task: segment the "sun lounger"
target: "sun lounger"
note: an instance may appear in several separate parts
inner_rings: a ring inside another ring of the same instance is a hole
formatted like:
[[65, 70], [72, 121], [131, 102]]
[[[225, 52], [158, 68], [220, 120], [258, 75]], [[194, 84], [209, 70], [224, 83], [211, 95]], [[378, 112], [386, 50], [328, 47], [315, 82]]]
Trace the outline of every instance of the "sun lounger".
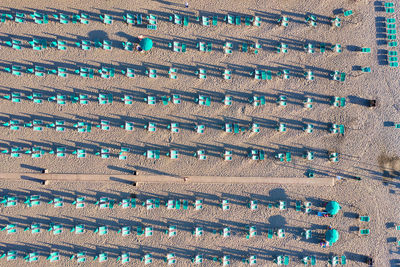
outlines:
[[365, 236], [370, 234], [370, 229], [360, 229], [359, 231], [360, 235]]
[[135, 25], [135, 15], [133, 14], [128, 13], [124, 15], [123, 14], [123, 18], [125, 22], [129, 25]]
[[102, 22], [107, 25], [111, 25], [113, 22], [113, 17], [109, 15], [105, 14], [100, 14], [99, 17]]
[[121, 255], [117, 257], [116, 262], [118, 263], [120, 262], [122, 264], [126, 264], [130, 262], [130, 254], [128, 253], [122, 253]]
[[341, 19], [337, 16], [331, 20], [331, 22], [332, 26], [336, 27], [340, 27], [341, 25]]
[[246, 239], [248, 239], [252, 237], [255, 237], [257, 235], [257, 231], [255, 226], [252, 226], [246, 225]]
[[199, 79], [205, 79], [207, 78], [206, 71], [205, 69], [201, 68], [197, 70], [196, 69], [195, 74], [198, 75]]
[[94, 233], [98, 233], [100, 236], [108, 234], [108, 227], [106, 226], [101, 226], [97, 227], [94, 231]]
[[195, 227], [195, 228], [192, 232], [192, 234], [196, 237], [201, 237], [203, 234], [203, 228], [201, 227]]
[[77, 263], [82, 263], [86, 262], [86, 252], [82, 251], [83, 252], [79, 252], [75, 254], [73, 254], [70, 258], [70, 260], [75, 259], [76, 259]]
[[312, 230], [306, 230], [303, 232], [301, 232], [301, 235], [306, 239], [310, 239], [312, 236]]

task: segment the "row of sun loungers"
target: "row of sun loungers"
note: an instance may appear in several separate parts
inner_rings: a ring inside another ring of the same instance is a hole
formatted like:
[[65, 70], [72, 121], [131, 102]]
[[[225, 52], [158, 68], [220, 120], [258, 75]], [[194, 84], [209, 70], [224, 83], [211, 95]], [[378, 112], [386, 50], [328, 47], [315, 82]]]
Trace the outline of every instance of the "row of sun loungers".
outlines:
[[[23, 96], [21, 93], [17, 92], [10, 92], [12, 93], [1, 96], [0, 97], [6, 100], [9, 100], [14, 103], [21, 103], [24, 101], [31, 101], [36, 104], [41, 104], [47, 102], [52, 103], [56, 103], [60, 105], [64, 105], [68, 103], [78, 103], [83, 105], [87, 105], [91, 102], [97, 102], [102, 105], [105, 104], [113, 104], [116, 100], [127, 105], [133, 105], [134, 101], [147, 103], [149, 105], [155, 105], [160, 102], [164, 105], [168, 105], [171, 102], [176, 105], [180, 105], [183, 101], [180, 94], [167, 95], [159, 97], [153, 95], [149, 95], [143, 98], [138, 98], [131, 95], [124, 95], [121, 97], [117, 98], [110, 93], [99, 93], [96, 99], [86, 94], [77, 94], [73, 93], [69, 94], [59, 94], [46, 96], [42, 93], [33, 92], [32, 94]], [[212, 102], [211, 97], [206, 95], [199, 95], [193, 99], [193, 102], [203, 106], [210, 106]], [[255, 106], [261, 106], [266, 105], [267, 101], [265, 96], [260, 96], [254, 95], [248, 99], [248, 102]], [[330, 99], [330, 104], [334, 107], [345, 107], [346, 103], [346, 97], [331, 96]], [[285, 107], [288, 103], [288, 99], [286, 95], [278, 95], [276, 98], [275, 103], [279, 106]], [[225, 95], [223, 98], [216, 101], [223, 104], [226, 106], [231, 106], [234, 102], [233, 96]], [[304, 97], [303, 104], [304, 108], [308, 109], [312, 109], [314, 104], [314, 99], [310, 97]]]
[[[133, 152], [129, 147], [121, 147], [119, 154], [112, 154], [108, 148], [102, 148], [90, 153], [85, 149], [76, 148], [72, 150], [62, 146], [54, 148], [54, 150], [46, 150], [39, 146], [35, 146], [30, 148], [25, 149], [21, 147], [11, 147], [8, 149], [4, 149], [0, 150], [0, 154], [5, 154], [9, 155], [13, 158], [19, 158], [24, 155], [28, 155], [32, 158], [42, 158], [45, 154], [54, 155], [58, 158], [65, 158], [69, 155], [73, 155], [79, 158], [85, 158], [90, 154], [100, 157], [104, 159], [109, 159], [115, 157], [121, 160], [127, 160], [129, 154]], [[167, 152], [162, 152], [156, 149], [149, 149], [142, 154], [148, 159], [160, 159], [161, 156], [166, 156], [172, 159], [178, 159], [180, 154], [179, 150], [175, 149], [171, 149]], [[259, 160], [265, 160], [265, 150], [252, 149], [247, 154], [248, 158], [258, 161]], [[281, 162], [292, 162], [292, 156], [290, 152], [281, 152], [274, 155], [276, 159]], [[192, 155], [200, 160], [204, 160], [208, 159], [207, 151], [204, 149], [197, 149]], [[225, 161], [232, 161], [234, 154], [232, 150], [225, 150], [218, 155]], [[330, 151], [329, 150], [327, 158], [330, 162], [339, 162], [339, 153]], [[303, 153], [302, 158], [310, 161], [314, 160], [314, 152], [308, 150]]]
[[[88, 204], [92, 204], [101, 209], [113, 209], [116, 203], [121, 208], [125, 209], [128, 208], [134, 208], [142, 206], [149, 210], [165, 206], [166, 209], [171, 210], [187, 210], [192, 207], [196, 210], [203, 210], [203, 199], [188, 200], [186, 199], [171, 199], [161, 200], [158, 198], [152, 198], [141, 201], [136, 198], [130, 198], [122, 199], [118, 201], [107, 197], [101, 197], [93, 203], [88, 202], [85, 196], [82, 197], [76, 197], [73, 201], [67, 203], [74, 205], [77, 209], [86, 207]], [[63, 197], [55, 197], [46, 201], [39, 195], [30, 195], [22, 199], [16, 196], [6, 195], [1, 198], [0, 203], [4, 205], [4, 207], [15, 207], [22, 201], [28, 207], [40, 206], [43, 202], [51, 205], [55, 208], [62, 208], [66, 202]], [[297, 199], [295, 208], [297, 212], [304, 209], [305, 213], [310, 213], [311, 202], [305, 202], [303, 203]], [[277, 202], [266, 204], [267, 209], [277, 208], [280, 210], [287, 210], [287, 201], [277, 201]], [[245, 206], [252, 210], [256, 210], [259, 208], [259, 204], [257, 200], [252, 200], [250, 199]], [[220, 206], [222, 210], [230, 210], [230, 203], [229, 199], [222, 199], [219, 206]], [[369, 221], [369, 217], [364, 216], [360, 217], [360, 221]]]
[[[18, 65], [11, 65], [13, 66], [3, 68], [3, 71], [20, 77], [23, 73], [32, 74], [38, 77], [43, 77], [47, 75], [56, 75], [59, 77], [66, 78], [70, 74], [74, 74], [86, 78], [93, 78], [96, 76], [107, 79], [113, 78], [117, 72], [115, 68], [107, 67], [102, 67], [101, 69], [97, 69], [82, 67], [72, 70], [62, 67], [46, 70], [46, 68], [42, 66], [36, 65], [32, 67], [25, 67]], [[284, 69], [274, 74], [270, 71], [259, 70], [255, 70], [250, 72], [248, 77], [252, 77], [256, 80], [272, 80], [273, 76], [279, 77], [283, 79], [290, 79], [290, 70]], [[330, 78], [335, 81], [344, 82], [346, 78], [346, 73], [335, 70], [329, 73]], [[160, 77], [156, 68], [145, 68], [144, 74], [150, 78], [155, 78]], [[135, 69], [131, 68], [127, 68], [119, 71], [118, 73], [130, 78], [135, 78]], [[199, 68], [193, 73], [200, 79], [206, 80], [207, 76], [207, 70], [203, 68]], [[231, 80], [233, 71], [228, 69], [222, 69], [220, 76], [225, 80]], [[168, 75], [170, 79], [178, 79], [178, 69], [174, 67], [170, 67], [168, 71]], [[314, 72], [308, 70], [303, 73], [304, 79], [311, 81], [315, 80]], [[362, 72], [371, 72], [370, 67], [362, 68]]]
[[[198, 265], [206, 262], [206, 260], [225, 266], [230, 266], [232, 262], [234, 264], [238, 261], [243, 264], [253, 265], [257, 265], [257, 256], [253, 254], [240, 260], [241, 259], [232, 259], [230, 255], [224, 255], [219, 257], [211, 256], [206, 256], [203, 254], [195, 254], [191, 260], [192, 263]], [[50, 263], [59, 261], [62, 256], [59, 251], [51, 251], [46, 256], [36, 251], [24, 254], [20, 256], [16, 250], [8, 250], [1, 255], [0, 257], [4, 258], [8, 261], [14, 261], [21, 257], [22, 257], [25, 262], [37, 262], [41, 256], [45, 256], [46, 260]], [[86, 251], [80, 251], [71, 255], [68, 259], [80, 263], [85, 263], [89, 258], [92, 262], [94, 261], [100, 263], [106, 263], [111, 261], [111, 257], [108, 252], [101, 252], [101, 253], [89, 256]], [[112, 255], [114, 261], [120, 264], [127, 264], [133, 261], [141, 262], [146, 265], [153, 263], [153, 255], [150, 253], [142, 253], [140, 257], [135, 257], [129, 253], [125, 252], [118, 255]], [[329, 257], [328, 264], [333, 266], [340, 265], [346, 265], [347, 261], [345, 255], [339, 256], [335, 255]], [[286, 255], [278, 255], [273, 258], [273, 264], [287, 266], [290, 262], [290, 258]], [[177, 263], [177, 256], [173, 253], [168, 253], [161, 259], [168, 265], [172, 265]], [[303, 257], [300, 260], [302, 264], [314, 266], [317, 262], [316, 257], [312, 255]]]
[[[0, 14], [0, 23], [4, 23], [7, 21], [13, 21], [17, 23], [24, 23], [30, 19], [37, 24], [47, 24], [52, 20], [64, 24], [70, 23], [75, 24], [79, 23], [84, 24], [89, 24], [90, 20], [95, 20], [100, 21], [107, 25], [111, 25], [116, 20], [120, 20], [129, 25], [143, 25], [145, 19], [147, 22], [147, 26], [156, 26], [158, 18], [153, 14], [146, 15], [139, 13], [126, 13], [121, 16], [113, 16], [106, 14], [98, 14], [93, 18], [87, 13], [83, 12], [79, 14], [73, 14], [57, 13], [47, 14], [36, 12], [29, 14], [19, 12], [14, 13], [4, 13]], [[245, 16], [229, 14], [226, 15], [221, 18], [216, 13], [215, 15], [194, 17], [196, 22], [204, 26], [217, 26], [220, 19], [229, 25], [241, 26], [242, 24], [246, 26], [253, 26], [260, 27], [262, 19], [258, 16]], [[188, 26], [189, 22], [193, 17], [187, 15], [182, 15], [174, 13], [170, 15], [167, 19], [177, 25]], [[341, 17], [345, 18], [353, 15], [353, 10], [345, 10], [342, 14], [336, 16], [330, 20], [332, 26], [337, 27], [341, 27]], [[313, 27], [317, 26], [317, 16], [308, 14], [304, 18], [305, 23]], [[290, 20], [288, 16], [280, 16], [276, 22], [279, 26], [287, 27]], [[394, 13], [393, 3], [385, 3], [386, 13]], [[148, 29], [157, 29], [157, 27], [148, 27]]]
[[[136, 44], [131, 42], [119, 42], [108, 40], [82, 40], [72, 43], [60, 40], [51, 40], [34, 38], [33, 40], [26, 43], [34, 50], [39, 51], [45, 50], [49, 48], [55, 48], [59, 50], [67, 50], [67, 46], [77, 47], [87, 51], [93, 48], [101, 48], [105, 50], [111, 50], [115, 47], [128, 51], [133, 51]], [[303, 47], [306, 53], [312, 54], [318, 51], [323, 54], [330, 51], [338, 53], [342, 53], [342, 48], [341, 44], [321, 43], [316, 44], [312, 43], [305, 43]], [[257, 54], [262, 47], [258, 42], [247, 41], [249, 42], [243, 42], [238, 45], [238, 51]], [[189, 45], [178, 41], [174, 41], [167, 44], [174, 52], [180, 52], [184, 53], [188, 51]], [[191, 47], [192, 49], [196, 49], [202, 52], [209, 52], [213, 51], [213, 44], [209, 41], [198, 41], [195, 46]], [[16, 50], [21, 50], [26, 45], [23, 41], [16, 39], [12, 39], [4, 42], [4, 45]], [[287, 53], [290, 49], [289, 45], [283, 42], [277, 42], [276, 47], [276, 53]], [[233, 42], [225, 42], [222, 47], [224, 54], [232, 54], [234, 47]], [[366, 53], [370, 53], [370, 48], [362, 47], [359, 48], [359, 52]], [[388, 27], [392, 27], [393, 24], [388, 24]]]

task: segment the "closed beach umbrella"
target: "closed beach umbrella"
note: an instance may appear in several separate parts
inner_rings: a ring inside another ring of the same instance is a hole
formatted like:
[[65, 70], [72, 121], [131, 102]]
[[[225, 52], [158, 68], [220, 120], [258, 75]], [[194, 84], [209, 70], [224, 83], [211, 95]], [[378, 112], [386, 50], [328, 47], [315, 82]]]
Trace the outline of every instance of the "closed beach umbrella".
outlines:
[[332, 229], [327, 231], [325, 237], [326, 241], [330, 243], [331, 245], [336, 242], [337, 242], [339, 238], [339, 234], [337, 230], [336, 229]]
[[326, 206], [326, 210], [329, 215], [336, 215], [339, 211], [341, 208], [338, 202], [334, 201], [330, 201]]
[[141, 40], [139, 44], [141, 48], [145, 51], [149, 51], [153, 46], [153, 42], [152, 40], [148, 38], [145, 38]]

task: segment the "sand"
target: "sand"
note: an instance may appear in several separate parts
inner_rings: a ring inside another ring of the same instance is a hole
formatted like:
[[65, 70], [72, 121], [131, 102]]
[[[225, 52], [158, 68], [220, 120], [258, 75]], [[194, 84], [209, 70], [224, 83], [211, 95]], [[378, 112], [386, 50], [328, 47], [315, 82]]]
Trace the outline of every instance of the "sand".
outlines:
[[[174, 1], [111, 1], [50, 3], [46, 1], [4, 1], [0, 9], [29, 13], [33, 11], [75, 13], [82, 10], [91, 14], [107, 13], [119, 17], [111, 26], [92, 20], [89, 25], [73, 24], [64, 25], [53, 21], [46, 25], [37, 25], [31, 22], [20, 24], [8, 21], [0, 26], [2, 42], [13, 38], [27, 42], [33, 37], [66, 40], [71, 46], [65, 51], [51, 49], [36, 51], [26, 47], [19, 51], [1, 45], [1, 67], [8, 67], [12, 64], [27, 66], [40, 65], [47, 68], [66, 67], [71, 71], [83, 65], [98, 69], [102, 66], [114, 66], [117, 71], [116, 77], [109, 80], [97, 76], [93, 79], [87, 79], [71, 74], [65, 79], [52, 75], [41, 78], [25, 74], [21, 78], [1, 71], [1, 93], [20, 92], [25, 96], [37, 91], [49, 96], [59, 93], [88, 93], [92, 100], [88, 105], [45, 103], [38, 105], [24, 99], [20, 105], [6, 100], [0, 100], [1, 121], [19, 119], [28, 122], [34, 119], [41, 119], [47, 124], [59, 119], [66, 121], [68, 128], [63, 134], [49, 128], [37, 133], [28, 128], [13, 132], [4, 127], [0, 130], [1, 148], [42, 146], [47, 152], [59, 146], [66, 146], [69, 152], [81, 147], [89, 153], [87, 159], [79, 159], [69, 153], [64, 160], [48, 154], [39, 159], [33, 159], [27, 154], [16, 160], [5, 154], [1, 156], [0, 172], [38, 172], [44, 167], [53, 173], [76, 173], [121, 174], [136, 171], [138, 175], [303, 177], [308, 169], [313, 168], [318, 176], [364, 177], [362, 181], [347, 188], [348, 183], [318, 192], [305, 188], [304, 196], [319, 195], [314, 197], [356, 203], [356, 207], [379, 219], [371, 222], [372, 235], [364, 240], [352, 239], [350, 234], [339, 248], [358, 254], [372, 254], [379, 258], [382, 267], [399, 254], [388, 254], [393, 249], [385, 238], [392, 230], [386, 228], [385, 224], [397, 220], [395, 206], [396, 178], [387, 178], [390, 187], [382, 185], [382, 170], [392, 172], [400, 149], [399, 134], [392, 124], [398, 122], [398, 70], [382, 63], [382, 54], [387, 47], [382, 42], [382, 18], [388, 17], [374, 1], [224, 1], [210, 5], [210, 1], [198, 0], [185, 9], [183, 3]], [[120, 20], [125, 11], [156, 14], [159, 18], [157, 31], [128, 26]], [[144, 35], [155, 40], [155, 47], [148, 53], [141, 54], [123, 51], [118, 42], [135, 41], [138, 35]], [[227, 13], [261, 16], [261, 27], [237, 26], [228, 25], [220, 20]], [[291, 70], [292, 78], [285, 81], [274, 76], [272, 81], [256, 81], [248, 75], [254, 68], [276, 72], [284, 68]], [[307, 54], [302, 49], [306, 42], [340, 43], [344, 50], [340, 54], [331, 52]], [[72, 45], [82, 39], [111, 39], [115, 47], [110, 52], [100, 49], [82, 50]], [[256, 121], [261, 127], [260, 133], [227, 134], [221, 128], [225, 122], [238, 122], [244, 126]], [[161, 96], [174, 93], [182, 94], [182, 105], [147, 105], [142, 99], [147, 95]], [[104, 131], [96, 128], [90, 133], [79, 133], [71, 126], [79, 120], [98, 124], [102, 119], [111, 121], [111, 131]], [[147, 160], [142, 154], [148, 149], [159, 149], [165, 154], [171, 147], [180, 151], [179, 160], [172, 160], [164, 155], [158, 160]], [[342, 28], [332, 29], [328, 19], [341, 8], [354, 10], [355, 14], [342, 20]], [[220, 18], [218, 27], [204, 27], [195, 22], [194, 16], [207, 13], [218, 14]], [[140, 127], [150, 121], [158, 124], [158, 130], [152, 134], [137, 126], [133, 133], [119, 128], [126, 121], [133, 121]], [[263, 47], [257, 55], [238, 51], [238, 45], [245, 41], [258, 41]], [[188, 27], [182, 27], [166, 21], [173, 12], [191, 15]], [[267, 249], [293, 251], [303, 245], [297, 240], [287, 240]], [[166, 46], [174, 39], [188, 43], [188, 53], [175, 53]], [[246, 155], [251, 148], [266, 150], [266, 160], [257, 162], [248, 159]], [[261, 107], [254, 107], [245, 101], [253, 94], [265, 95], [268, 103]], [[217, 186], [208, 189], [217, 190], [213, 194], [232, 192], [242, 195], [243, 186]], [[96, 99], [99, 92], [113, 93], [115, 101], [112, 105], [99, 105]], [[346, 131], [344, 137], [328, 133], [328, 123], [344, 124]], [[211, 95], [212, 103], [210, 107], [202, 107], [192, 101], [199, 94]], [[329, 72], [334, 70], [345, 71], [348, 77], [344, 83], [329, 80]], [[214, 49], [209, 54], [195, 49], [196, 41], [212, 41]], [[343, 108], [334, 108], [328, 103], [332, 96], [346, 97], [347, 105]], [[319, 20], [316, 28], [308, 27], [304, 22], [304, 15], [308, 12], [315, 14]], [[277, 152], [292, 152], [293, 162], [282, 163], [273, 158]], [[289, 43], [289, 54], [275, 54], [275, 44], [280, 41]], [[290, 17], [289, 27], [283, 29], [274, 23], [281, 13]], [[221, 50], [225, 41], [233, 42], [235, 48], [232, 55], [226, 57]], [[135, 97], [134, 105], [128, 107], [117, 99], [128, 93]], [[165, 128], [169, 122], [180, 122], [181, 132], [176, 135]], [[326, 159], [328, 151], [340, 152], [340, 162], [332, 164]], [[157, 68], [159, 75], [158, 79], [150, 79], [143, 74], [147, 67]], [[109, 148], [113, 156], [109, 159], [103, 159], [94, 154], [101, 148]], [[219, 155], [226, 148], [235, 153], [231, 162], [224, 162]], [[136, 78], [128, 79], [119, 72], [126, 67], [135, 68]], [[205, 148], [209, 158], [202, 162], [193, 156], [196, 150]], [[208, 75], [206, 80], [199, 80], [193, 73], [199, 67], [206, 68]], [[132, 149], [126, 161], [118, 160], [120, 146]], [[287, 107], [278, 107], [274, 102], [279, 95], [285, 95], [289, 98]], [[312, 110], [304, 110], [302, 102], [305, 97], [312, 97], [315, 103]], [[274, 128], [277, 121], [286, 122], [288, 129], [286, 133], [277, 133]], [[205, 135], [199, 135], [192, 130], [195, 123], [204, 123], [206, 127]], [[306, 161], [301, 157], [305, 150], [315, 150], [315, 161]], [[233, 96], [234, 104], [226, 108], [220, 101], [225, 94]], [[306, 134], [301, 129], [305, 122], [315, 124], [314, 134]], [[233, 70], [232, 81], [223, 80], [220, 73], [225, 68]], [[178, 80], [168, 79], [168, 69], [172, 66], [178, 68]], [[315, 81], [306, 81], [301, 75], [306, 69], [315, 73]], [[378, 107], [370, 110], [365, 104], [367, 99], [378, 99]], [[372, 54], [363, 54], [354, 51], [354, 47], [371, 47]], [[86, 184], [59, 184], [59, 191], [74, 186], [84, 189]], [[120, 191], [115, 183], [110, 183], [99, 189]], [[264, 239], [260, 238], [253, 246], [265, 250]], [[223, 214], [212, 216], [206, 212], [203, 219], [218, 220]], [[362, 74], [357, 67], [371, 67], [372, 73]], [[251, 190], [262, 190], [261, 195], [269, 191], [263, 186], [254, 186]], [[103, 219], [111, 214], [96, 214], [92, 218]], [[239, 212], [236, 218], [246, 218], [250, 213]], [[216, 245], [206, 240], [199, 245], [204, 247]], [[306, 227], [299, 222], [291, 222], [291, 227]], [[182, 242], [193, 244], [192, 239], [182, 237]], [[310, 223], [315, 217], [304, 217], [304, 222]], [[345, 229], [357, 221], [344, 222]], [[194, 185], [190, 190], [208, 190]], [[309, 251], [320, 251], [315, 243]], [[175, 190], [189, 190], [184, 187], [171, 187]], [[260, 222], [266, 215], [257, 212]], [[26, 191], [34, 185], [21, 185]], [[230, 242], [221, 241], [224, 246], [231, 247]], [[161, 186], [154, 186], [151, 190], [160, 190]], [[12, 182], [4, 188], [14, 188]], [[234, 241], [231, 246], [242, 244]]]

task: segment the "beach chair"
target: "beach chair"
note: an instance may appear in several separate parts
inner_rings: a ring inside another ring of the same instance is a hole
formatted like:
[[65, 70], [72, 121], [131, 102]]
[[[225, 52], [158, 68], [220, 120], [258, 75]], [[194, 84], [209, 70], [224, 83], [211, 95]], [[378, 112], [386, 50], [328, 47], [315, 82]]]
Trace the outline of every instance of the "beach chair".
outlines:
[[253, 26], [260, 27], [261, 25], [261, 18], [257, 16], [255, 16], [252, 18], [252, 22]]
[[252, 226], [246, 225], [246, 239], [248, 239], [252, 237], [255, 237], [257, 234], [256, 226]]
[[225, 69], [222, 73], [222, 78], [223, 76], [224, 80], [231, 80], [232, 76], [232, 71], [230, 70]]
[[125, 209], [131, 207], [135, 207], [136, 205], [136, 198], [125, 198], [127, 199], [122, 199], [118, 204], [121, 208]]
[[203, 228], [201, 227], [195, 227], [195, 228], [192, 232], [193, 236], [197, 237], [201, 237], [203, 234]]
[[304, 265], [308, 265], [315, 266], [316, 264], [316, 257], [314, 256], [306, 256], [304, 257], [303, 257], [301, 261]]
[[360, 228], [359, 233], [361, 236], [366, 236], [370, 234], [370, 229], [361, 229]]
[[11, 100], [11, 102], [16, 103], [20, 103], [21, 101], [21, 93], [13, 92], [9, 94], [3, 96], [4, 99]]
[[265, 96], [259, 96], [253, 95], [249, 100], [249, 101], [252, 105], [256, 107], [265, 105], [266, 103], [266, 101]]
[[108, 259], [108, 253], [101, 253], [97, 255], [93, 258], [93, 262], [94, 261], [98, 260], [100, 262], [98, 263], [106, 262]]
[[194, 153], [194, 157], [196, 157], [200, 160], [206, 160], [207, 158], [206, 151], [204, 149], [200, 149], [198, 150]]
[[195, 73], [198, 77], [200, 79], [206, 79], [207, 77], [207, 73], [205, 69], [199, 68], [201, 69], [196, 70]]
[[145, 152], [145, 157], [146, 155], [147, 159], [159, 159], [160, 157], [160, 150], [147, 150], [147, 152]]
[[15, 15], [14, 20], [15, 22], [20, 23], [25, 23], [26, 19], [26, 15], [23, 13], [18, 13], [18, 11]]
[[8, 127], [12, 130], [21, 130], [19, 129], [25, 125], [19, 120], [9, 120], [11, 121], [2, 124], [3, 126]]
[[277, 46], [277, 50], [276, 50], [278, 54], [281, 53], [288, 53], [288, 45], [284, 43], [279, 43]]
[[29, 195], [31, 196], [27, 196], [25, 201], [23, 202], [28, 205], [27, 206], [27, 207], [31, 207], [38, 206], [41, 204], [40, 197], [40, 195]]
[[250, 128], [249, 126], [249, 131], [250, 129], [252, 133], [259, 133], [260, 131], [260, 125], [257, 123], [251, 123]]
[[33, 50], [41, 51], [42, 50], [47, 48], [47, 40], [43, 39], [38, 39], [34, 38], [34, 39], [31, 40], [33, 41], [29, 41], [29, 44], [32, 46]]
[[153, 228], [151, 227], [145, 227], [144, 231], [145, 237], [149, 237], [153, 235]]
[[2, 258], [6, 258], [8, 260], [6, 261], [11, 261], [17, 259], [17, 251], [6, 251], [8, 252], [3, 252], [5, 253], [1, 254], [0, 259]]
[[338, 162], [339, 160], [339, 153], [335, 152], [329, 152], [328, 155], [329, 161], [332, 162]]
[[306, 151], [305, 153], [304, 151], [303, 158], [308, 160], [310, 160], [308, 161], [314, 160], [314, 152], [310, 151]]
[[72, 255], [69, 260], [76, 259], [77, 263], [82, 263], [86, 262], [86, 252], [82, 251]]
[[157, 70], [155, 69], [148, 68], [150, 69], [146, 69], [145, 72], [146, 75], [151, 78], [157, 78]]
[[225, 42], [224, 46], [223, 47], [225, 56], [227, 54], [232, 54], [233, 48], [233, 44], [230, 42]]
[[177, 68], [173, 68], [171, 67], [168, 72], [170, 79], [177, 79]]
[[257, 161], [266, 159], [265, 158], [265, 151], [261, 150], [253, 149], [251, 149], [248, 155], [250, 159]]
[[337, 28], [341, 27], [341, 19], [337, 16], [331, 20], [331, 23], [333, 27], [337, 27]]
[[10, 40], [12, 41], [6, 41], [5, 44], [16, 50], [21, 50], [22, 48], [22, 41], [13, 39]]
[[304, 106], [304, 108], [308, 109], [312, 109], [313, 107], [313, 102], [314, 102], [312, 98], [307, 97], [303, 102]]
[[287, 16], [281, 16], [277, 21], [278, 25], [285, 27], [289, 26], [288, 25], [289, 19]]
[[132, 122], [125, 122], [124, 124], [120, 126], [122, 128], [126, 130], [127, 131], [133, 131], [134, 129], [134, 123]]
[[196, 199], [194, 203], [193, 204], [193, 205], [196, 211], [197, 210], [202, 210], [203, 208], [203, 200], [201, 199]]
[[53, 204], [55, 208], [63, 207], [64, 203], [64, 199], [61, 197], [55, 197], [55, 198], [49, 201], [48, 204]]
[[308, 25], [313, 27], [317, 26], [317, 19], [315, 15], [306, 15], [305, 17], [305, 21]]
[[70, 17], [68, 15], [61, 13], [57, 14], [53, 14], [53, 17], [57, 20], [62, 24], [68, 24], [70, 21]]
[[134, 78], [135, 76], [135, 72], [133, 68], [128, 68], [125, 70], [120, 71], [129, 78]]
[[202, 134], [204, 134], [205, 129], [205, 125], [200, 124], [196, 124], [198, 125], [195, 125], [194, 129], [197, 133]]
[[125, 105], [132, 105], [133, 103], [133, 96], [131, 95], [124, 95], [124, 97], [120, 99], [124, 102]]
[[304, 45], [304, 50], [308, 53], [313, 54], [315, 52], [314, 47], [314, 45], [310, 43]]
[[100, 236], [108, 234], [108, 227], [106, 226], [101, 226], [97, 227], [94, 231], [94, 233], [98, 233]]
[[233, 25], [235, 24], [235, 16], [231, 15], [228, 14], [228, 15], [224, 17], [224, 21], [228, 24]]
[[351, 10], [346, 10], [343, 12], [343, 16], [346, 17], [347, 17], [353, 14], [353, 11]]
[[176, 258], [174, 253], [167, 253], [166, 257], [164, 258], [164, 262], [168, 263], [166, 264], [168, 265], [172, 265], [176, 263]]
[[370, 217], [368, 216], [359, 216], [360, 223], [361, 222], [370, 222]]
[[78, 74], [82, 77], [87, 78], [93, 78], [94, 76], [94, 69], [90, 68], [85, 68], [81, 67], [81, 68], [74, 71], [74, 73]]
[[99, 105], [100, 103], [101, 105], [108, 104], [112, 104], [113, 100], [113, 97], [111, 93], [107, 94], [103, 93], [99, 93], [98, 96]]
[[164, 232], [169, 236], [167, 237], [173, 237], [177, 235], [177, 226], [175, 225], [169, 225], [168, 229]]
[[95, 202], [95, 206], [96, 204], [100, 209], [104, 209], [107, 208], [112, 209], [115, 201], [111, 199], [110, 199], [107, 197], [100, 197], [98, 201]]
[[281, 210], [285, 210], [287, 209], [286, 202], [287, 201], [279, 201], [276, 203], [276, 207], [280, 209]]
[[195, 97], [195, 102], [197, 103], [201, 106], [210, 106], [211, 104], [211, 98], [208, 96], [203, 95], [199, 95], [196, 99]]
[[33, 14], [31, 14], [29, 15], [33, 18], [35, 23], [38, 24], [47, 24], [49, 22], [48, 15], [43, 14], [35, 11]]
[[297, 211], [301, 211], [302, 206], [302, 202], [300, 200], [296, 200], [295, 206], [295, 210]]
[[339, 53], [343, 52], [342, 51], [342, 46], [339, 44], [335, 44], [331, 45], [330, 50]]
[[287, 97], [284, 95], [280, 95], [279, 97], [278, 95], [276, 102], [278, 106], [286, 106], [287, 104]]
[[50, 223], [50, 226], [47, 231], [49, 232], [52, 231], [53, 233], [53, 235], [57, 235], [62, 233], [63, 229], [63, 226], [60, 224], [58, 224]]
[[115, 69], [113, 68], [102, 67], [102, 68], [98, 70], [98, 71], [102, 78], [109, 79], [109, 78], [113, 78], [115, 75]]
[[13, 196], [6, 196], [8, 195], [4, 196], [2, 201], [0, 201], [0, 203], [3, 203], [4, 205], [4, 207], [14, 207], [16, 206], [18, 201], [17, 197]]
[[72, 203], [72, 205], [75, 205], [77, 209], [78, 208], [83, 208], [85, 207], [85, 203], [86, 197], [77, 197]]
[[307, 79], [305, 80], [314, 81], [315, 77], [313, 72], [311, 71], [307, 71], [305, 72], [304, 73], [304, 77]]
[[102, 22], [107, 25], [111, 25], [113, 22], [113, 17], [109, 15], [105, 14], [100, 14], [99, 17]]
[[132, 42], [122, 42], [123, 49], [127, 51], [133, 51], [134, 45]]
[[7, 231], [7, 234], [13, 234], [17, 232], [17, 229], [15, 224], [8, 224], [1, 228], [1, 231]]
[[329, 260], [328, 258], [328, 263], [333, 266], [339, 265], [339, 256], [331, 256]]
[[124, 14], [123, 17], [124, 21], [129, 25], [135, 25], [135, 15], [128, 13], [126, 14]]
[[11, 68], [7, 67], [4, 68], [4, 71], [7, 72], [11, 73], [13, 75], [20, 76], [22, 75], [22, 71], [23, 67], [18, 65], [12, 65]]
[[41, 224], [37, 223], [32, 223], [32, 224], [24, 229], [24, 232], [29, 231], [31, 231], [32, 234], [37, 234], [41, 232]]
[[85, 227], [85, 225], [83, 224], [78, 224], [80, 225], [76, 225], [71, 228], [70, 232], [73, 233], [78, 234], [82, 234], [86, 232]]
[[148, 130], [150, 132], [155, 132], [156, 130], [156, 123], [150, 122], [146, 125], [144, 125], [144, 128]]
[[275, 128], [278, 132], [286, 132], [287, 128], [286, 129], [286, 124], [284, 123], [277, 122], [277, 124]]
[[143, 255], [140, 260], [146, 265], [151, 264], [152, 262], [152, 256], [149, 252], [148, 254]]
[[233, 151], [229, 150], [225, 150], [223, 154], [222, 152], [222, 158], [226, 161], [232, 161], [232, 159]]
[[29, 263], [35, 262], [39, 260], [39, 253], [37, 252], [30, 252], [32, 253], [28, 253], [24, 258], [25, 261]]
[[167, 126], [167, 130], [168, 129], [173, 133], [179, 133], [179, 123], [171, 123]]
[[336, 107], [344, 107], [346, 103], [346, 98], [344, 97], [339, 97], [334, 96], [331, 100], [331, 104]]
[[122, 147], [121, 146], [121, 150], [119, 154], [119, 160], [127, 160], [127, 155], [130, 151], [130, 148]]
[[45, 259], [47, 260], [51, 263], [55, 262], [60, 260], [60, 255], [58, 251], [52, 251], [54, 252], [50, 252], [49, 256]]
[[117, 257], [116, 262], [118, 263], [120, 262], [122, 264], [126, 264], [130, 262], [130, 254], [128, 253], [123, 253]]
[[305, 231], [301, 232], [301, 236], [302, 236], [306, 239], [310, 239], [312, 236], [312, 231], [310, 230], [303, 230]]

